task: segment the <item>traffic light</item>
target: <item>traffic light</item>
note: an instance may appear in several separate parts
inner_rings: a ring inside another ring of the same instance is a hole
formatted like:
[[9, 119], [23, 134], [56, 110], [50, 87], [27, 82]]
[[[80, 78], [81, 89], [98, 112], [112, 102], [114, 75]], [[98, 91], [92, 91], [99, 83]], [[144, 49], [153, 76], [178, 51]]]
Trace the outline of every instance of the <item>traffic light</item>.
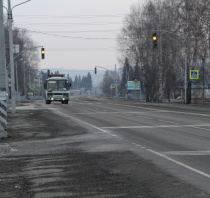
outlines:
[[95, 74], [97, 74], [97, 68], [95, 66]]
[[157, 34], [155, 33], [153, 33], [153, 47], [156, 48], [157, 48]]
[[45, 59], [45, 49], [43, 48], [41, 48], [41, 55], [42, 59]]

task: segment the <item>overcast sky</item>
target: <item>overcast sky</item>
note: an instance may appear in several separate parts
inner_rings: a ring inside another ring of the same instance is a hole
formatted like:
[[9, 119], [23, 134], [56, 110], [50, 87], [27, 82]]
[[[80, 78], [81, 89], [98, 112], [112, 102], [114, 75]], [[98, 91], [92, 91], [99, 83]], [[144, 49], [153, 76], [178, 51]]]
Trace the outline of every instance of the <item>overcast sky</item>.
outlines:
[[[59, 68], [72, 69], [93, 70], [95, 66], [105, 67], [109, 69], [114, 69], [115, 63], [119, 68], [119, 64], [117, 60], [116, 41], [116, 37], [122, 27], [124, 18], [130, 11], [130, 7], [138, 2], [138, 0], [31, 0], [31, 1], [14, 8], [13, 11], [14, 25], [18, 27], [25, 28], [31, 31], [31, 35], [37, 46], [44, 46], [46, 52], [45, 59], [40, 62], [40, 69], [45, 68]], [[12, 7], [26, 0], [11, 0]], [[4, 6], [7, 7], [7, 0], [4, 0]], [[140, 3], [143, 0], [139, 0]]]

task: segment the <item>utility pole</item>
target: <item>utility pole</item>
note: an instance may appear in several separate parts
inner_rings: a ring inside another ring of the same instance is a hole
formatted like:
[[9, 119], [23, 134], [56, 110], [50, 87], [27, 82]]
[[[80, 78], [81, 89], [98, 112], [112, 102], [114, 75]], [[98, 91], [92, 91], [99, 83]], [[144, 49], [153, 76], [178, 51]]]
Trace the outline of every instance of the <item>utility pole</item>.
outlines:
[[117, 76], [116, 67], [116, 63], [115, 66], [115, 97], [118, 98], [118, 85]]
[[13, 44], [13, 38], [12, 21], [13, 19], [12, 14], [12, 10], [13, 9], [18, 6], [30, 1], [32, 0], [28, 0], [19, 4], [16, 5], [12, 8], [11, 8], [11, 4], [10, 0], [8, 0], [8, 14], [9, 30], [9, 40], [10, 56], [10, 66], [11, 82], [11, 104], [12, 108], [11, 110], [12, 114], [15, 114], [16, 112], [16, 106], [15, 89], [15, 82], [14, 61]]
[[[162, 61], [163, 63], [162, 58], [162, 36], [160, 33], [159, 44], [159, 50], [160, 48], [159, 55], [159, 98], [158, 98], [160, 103], [163, 103], [164, 101], [163, 94], [164, 96], [163, 87], [163, 66]], [[161, 31], [162, 27], [161, 29], [162, 26], [160, 16], [160, 11], [159, 14], [159, 22], [158, 26], [159, 24], [159, 28]]]
[[189, 40], [188, 42], [189, 34], [189, 10], [188, 12], [189, 8], [188, 6], [189, 4], [189, 0], [185, 0], [185, 4], [186, 16], [186, 39], [185, 37], [186, 45], [186, 63], [187, 79], [187, 86], [186, 90], [187, 92], [185, 104], [191, 104], [191, 82], [189, 76], [190, 68], [189, 70], [189, 65], [188, 54], [190, 49], [189, 46]]
[[205, 74], [204, 71], [205, 73], [204, 68], [204, 63], [205, 59], [203, 57], [202, 59], [202, 74], [203, 84], [202, 97], [202, 103], [204, 106], [205, 102]]
[[6, 133], [7, 127], [7, 112], [6, 95], [6, 70], [5, 51], [5, 46], [4, 29], [3, 10], [3, 0], [0, 0], [0, 138], [7, 137], [7, 131]]
[[14, 67], [14, 62], [13, 45], [13, 39], [12, 22], [12, 12], [10, 0], [8, 0], [8, 13], [9, 29], [9, 40], [10, 56], [10, 66], [11, 82], [11, 102], [12, 110], [11, 108], [12, 114], [16, 113], [16, 106], [15, 102], [16, 104], [15, 91], [15, 84]]
[[17, 95], [19, 93], [18, 86], [18, 65], [16, 60], [16, 87]]
[[185, 59], [185, 84], [184, 88], [185, 90], [185, 104], [187, 104], [187, 64], [188, 54], [187, 56], [188, 50], [186, 46]]
[[210, 58], [210, 24], [209, 26], [209, 60]]
[[24, 91], [25, 99], [27, 97], [26, 92], [26, 83], [25, 70], [25, 63], [23, 61], [24, 67]]

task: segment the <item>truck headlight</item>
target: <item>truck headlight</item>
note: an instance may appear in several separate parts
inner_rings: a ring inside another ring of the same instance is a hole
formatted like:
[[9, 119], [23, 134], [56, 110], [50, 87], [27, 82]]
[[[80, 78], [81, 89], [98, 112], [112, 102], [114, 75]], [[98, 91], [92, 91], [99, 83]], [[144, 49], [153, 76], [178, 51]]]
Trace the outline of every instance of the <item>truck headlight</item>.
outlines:
[[65, 100], [65, 98], [62, 99]]
[[53, 96], [51, 99], [52, 100], [54, 100]]

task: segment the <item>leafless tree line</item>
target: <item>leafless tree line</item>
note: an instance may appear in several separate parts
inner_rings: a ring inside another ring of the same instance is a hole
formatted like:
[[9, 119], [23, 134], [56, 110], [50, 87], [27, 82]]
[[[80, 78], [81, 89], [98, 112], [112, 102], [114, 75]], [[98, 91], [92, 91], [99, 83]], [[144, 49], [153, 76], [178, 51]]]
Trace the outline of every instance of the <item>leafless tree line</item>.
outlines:
[[106, 70], [104, 75], [103, 78], [102, 83], [101, 81], [100, 87], [102, 90], [102, 91], [106, 97], [114, 97], [116, 92], [116, 87], [117, 85], [115, 87], [115, 88], [111, 87], [112, 83], [113, 84], [118, 84], [115, 81], [119, 82], [120, 78], [119, 73], [115, 71], [109, 70], [111, 71], [107, 70]]
[[[39, 60], [40, 62], [41, 53], [40, 49], [35, 48], [31, 49], [32, 48], [36, 46], [36, 45], [31, 37], [31, 36], [26, 29], [22, 29], [17, 27], [13, 27], [13, 43], [19, 45], [19, 53], [15, 53], [14, 52], [14, 57], [15, 57], [20, 53], [22, 53], [21, 55], [17, 57], [14, 61], [15, 65], [15, 74], [17, 73], [17, 76], [15, 75], [15, 82], [17, 82], [16, 78], [18, 78], [18, 89], [20, 93], [21, 91], [21, 95], [25, 95], [27, 94], [23, 92], [25, 91], [23, 90], [29, 91], [29, 79], [32, 83], [32, 81], [35, 77], [37, 72], [38, 66]], [[6, 56], [6, 65], [8, 70], [9, 76], [10, 78], [10, 68], [9, 63], [10, 65], [9, 48], [9, 37], [8, 26], [5, 20], [5, 36]], [[24, 81], [24, 75], [25, 77], [25, 84]], [[16, 86], [14, 87], [17, 87], [17, 83]], [[26, 85], [25, 90], [24, 88]], [[27, 50], [30, 49], [32, 50]], [[17, 72], [16, 71], [17, 68]]]
[[[149, 0], [144, 2], [144, 4], [137, 4], [132, 7], [129, 15], [126, 16], [122, 30], [118, 37], [118, 44], [120, 55], [120, 60], [123, 62], [127, 57], [130, 64], [134, 66], [138, 63], [140, 80], [145, 92], [147, 100], [150, 101], [158, 97], [160, 90], [160, 85], [162, 88], [164, 98], [170, 98], [172, 94], [177, 88], [177, 82], [179, 79], [184, 80], [185, 74], [185, 52], [188, 56], [187, 63], [187, 74], [189, 74], [189, 69], [201, 70], [201, 59], [207, 60], [209, 56], [209, 44], [210, 12], [210, 0]], [[153, 43], [152, 36], [155, 31], [157, 33], [158, 45], [156, 49], [153, 48]], [[206, 64], [206, 71], [208, 74], [208, 64]], [[209, 80], [209, 76], [206, 74], [206, 80]], [[188, 83], [192, 83], [189, 79]]]

